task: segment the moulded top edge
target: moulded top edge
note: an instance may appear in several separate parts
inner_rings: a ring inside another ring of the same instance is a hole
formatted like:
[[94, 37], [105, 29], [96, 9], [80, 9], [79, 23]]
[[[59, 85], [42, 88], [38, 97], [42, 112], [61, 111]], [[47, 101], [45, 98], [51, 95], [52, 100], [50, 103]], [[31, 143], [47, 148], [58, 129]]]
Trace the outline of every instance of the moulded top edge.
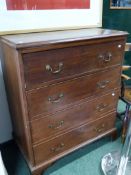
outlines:
[[69, 42], [94, 39], [111, 37], [116, 36], [121, 36], [128, 35], [128, 32], [115, 30], [105, 29], [97, 28], [94, 28], [90, 29], [83, 29], [69, 30], [57, 31], [43, 32], [35, 33], [21, 34], [9, 35], [1, 36], [2, 40], [7, 43], [12, 47], [19, 48], [17, 49], [28, 47], [33, 47], [33, 46], [51, 44]]

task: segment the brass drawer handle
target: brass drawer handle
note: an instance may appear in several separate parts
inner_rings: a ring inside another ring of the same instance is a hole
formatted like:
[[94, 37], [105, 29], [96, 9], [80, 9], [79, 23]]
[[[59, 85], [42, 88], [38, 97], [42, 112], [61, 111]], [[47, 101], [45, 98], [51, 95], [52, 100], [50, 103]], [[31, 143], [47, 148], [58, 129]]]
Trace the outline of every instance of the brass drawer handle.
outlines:
[[105, 54], [101, 55], [103, 54], [99, 55], [100, 60], [101, 59], [106, 63], [110, 62], [112, 58], [112, 54], [110, 52]]
[[98, 133], [100, 133], [104, 131], [105, 129], [105, 124], [102, 124], [102, 126], [98, 128], [99, 127], [94, 128], [94, 132], [95, 131]]
[[59, 143], [61, 144], [56, 147], [50, 149], [52, 153], [53, 151], [54, 153], [57, 152], [61, 151], [64, 147], [65, 146], [64, 143]]
[[64, 121], [62, 121], [64, 120], [60, 121], [56, 124], [54, 125], [52, 124], [47, 127], [53, 129], [58, 129], [62, 127], [64, 125]]
[[110, 52], [105, 55], [107, 56], [105, 56], [103, 61], [106, 62], [110, 62], [112, 58], [112, 54]]
[[60, 101], [64, 96], [64, 94], [62, 93], [60, 93], [57, 98], [58, 99], [53, 99], [52, 97], [48, 97], [48, 101], [52, 103], [59, 103]]
[[53, 74], [57, 74], [61, 72], [62, 71], [63, 63], [61, 61], [58, 66], [58, 70], [53, 70], [53, 69], [48, 63], [46, 66], [46, 70], [51, 72]]
[[109, 105], [105, 104], [102, 103], [100, 104], [96, 107], [96, 110], [99, 112], [103, 112], [101, 111], [105, 110], [105, 108]]
[[108, 85], [110, 81], [109, 80], [105, 80], [105, 81], [98, 82], [97, 85], [100, 89], [103, 89]]

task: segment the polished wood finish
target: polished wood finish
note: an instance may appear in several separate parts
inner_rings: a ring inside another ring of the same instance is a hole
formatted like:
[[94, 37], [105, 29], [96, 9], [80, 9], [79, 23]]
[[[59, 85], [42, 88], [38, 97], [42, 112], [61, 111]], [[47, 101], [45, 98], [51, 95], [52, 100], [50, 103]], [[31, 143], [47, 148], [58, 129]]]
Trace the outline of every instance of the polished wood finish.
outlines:
[[[110, 41], [112, 42], [113, 40], [116, 41], [120, 40], [125, 39], [125, 35], [129, 35], [128, 34], [127, 32], [112, 30], [96, 28], [92, 29], [88, 29], [70, 30], [61, 31], [34, 33], [26, 34], [8, 35], [4, 36], [1, 38], [5, 40], [3, 41], [12, 47], [22, 51], [22, 53], [25, 53], [43, 50], [49, 50], [53, 48], [57, 48], [57, 46], [60, 48], [64, 47], [71, 46], [85, 45], [86, 42], [90, 42], [88, 43], [93, 44], [95, 39], [95, 43], [100, 43], [102, 38], [103, 42]], [[123, 43], [122, 41], [121, 45]], [[33, 51], [32, 49], [33, 47]]]
[[[75, 105], [72, 109], [72, 107], [56, 113], [55, 114], [44, 116], [46, 115], [41, 115], [39, 119], [31, 121], [32, 139], [33, 142], [36, 143], [41, 142], [39, 141], [45, 140], [49, 138], [51, 138], [57, 135], [58, 134], [62, 133], [68, 129], [74, 128], [78, 126], [96, 119], [105, 114], [109, 111], [113, 111], [116, 110], [117, 103], [118, 99], [119, 91], [117, 90], [109, 92], [109, 93], [94, 99], [94, 98], [86, 102], [81, 103], [80, 105]], [[72, 124], [73, 122], [73, 126]]]
[[[23, 54], [23, 58], [25, 73], [25, 78], [27, 89], [30, 89], [41, 86], [41, 84], [46, 85], [58, 82], [82, 75], [82, 74], [95, 72], [110, 67], [121, 64], [121, 59], [122, 49], [119, 50], [117, 49], [118, 45], [122, 44], [122, 41], [113, 41], [111, 42], [104, 43], [106, 42], [104, 42], [99, 45], [97, 44], [80, 46], [65, 48], [59, 49], [55, 49], [48, 51]], [[46, 69], [48, 65], [49, 67], [50, 65], [50, 70]]]
[[105, 90], [112, 89], [120, 87], [120, 79], [118, 79], [119, 76], [121, 72], [121, 67], [117, 67], [117, 68], [104, 71], [101, 71], [97, 73], [84, 76], [61, 83], [46, 87], [33, 90], [27, 93], [27, 101], [29, 109], [29, 114], [30, 118], [37, 117], [42, 113], [46, 114], [53, 113], [57, 111], [78, 103], [84, 99], [89, 98], [92, 96], [98, 96], [100, 92], [104, 94]]
[[108, 130], [112, 129], [114, 126], [116, 118], [116, 113], [112, 113], [102, 118], [101, 118], [97, 120], [81, 126], [76, 129], [75, 129], [68, 133], [58, 136], [54, 139], [48, 141], [34, 146], [35, 159], [35, 163], [38, 164], [44, 161], [47, 161], [53, 157], [54, 158], [61, 153], [64, 154], [65, 151], [73, 148], [74, 150], [76, 145], [77, 146], [90, 139], [92, 139], [105, 132]]
[[123, 57], [126, 38], [127, 33], [116, 31], [100, 29], [83, 29], [79, 30], [75, 30], [27, 34], [3, 36], [1, 39], [5, 57], [4, 72], [13, 124], [14, 124], [14, 135], [25, 157], [33, 175], [38, 175], [52, 163], [65, 155], [115, 131], [116, 108], [119, 95], [120, 88], [121, 66], [123, 61]]
[[34, 162], [33, 155], [33, 151], [31, 145], [31, 139], [30, 128], [27, 122], [28, 120], [28, 115], [25, 92], [24, 89], [24, 84], [23, 75], [21, 71], [21, 58], [20, 56], [18, 61], [18, 55], [17, 51], [13, 50], [7, 45], [3, 44], [3, 49], [5, 50], [4, 54], [5, 56], [3, 61], [5, 63], [3, 68], [5, 81], [7, 92], [8, 97], [9, 107], [11, 113], [13, 125], [14, 131], [13, 129], [13, 133], [15, 136], [16, 140], [25, 156], [27, 160], [29, 159], [31, 164], [35, 163]]

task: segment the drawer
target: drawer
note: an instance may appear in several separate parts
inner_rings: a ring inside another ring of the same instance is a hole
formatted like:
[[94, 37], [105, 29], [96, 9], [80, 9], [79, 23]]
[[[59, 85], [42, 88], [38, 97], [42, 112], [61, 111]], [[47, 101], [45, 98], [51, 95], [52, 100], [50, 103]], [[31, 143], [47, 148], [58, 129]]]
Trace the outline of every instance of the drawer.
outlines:
[[89, 123], [74, 130], [73, 130], [70, 132], [57, 137], [47, 142], [44, 142], [38, 145], [36, 145], [33, 147], [35, 160], [35, 163], [38, 164], [42, 163], [43, 161], [47, 161], [52, 158], [54, 159], [61, 154], [63, 154], [67, 151], [69, 152], [76, 149], [74, 148], [77, 147], [85, 142], [98, 136], [104, 133], [105, 132], [110, 130], [114, 128], [115, 124], [116, 117], [116, 113], [112, 113], [100, 119], [93, 122]]
[[50, 114], [63, 109], [66, 107], [72, 106], [72, 105], [80, 103], [80, 101], [93, 96], [97, 96], [101, 93], [105, 93], [105, 91], [110, 90], [116, 88], [120, 86], [120, 81], [121, 67], [117, 67], [117, 68], [99, 72], [97, 73], [81, 77], [68, 81], [50, 86], [38, 89], [37, 89], [27, 92], [27, 99], [29, 114], [30, 118], [37, 117], [41, 114]]
[[114, 65], [119, 65], [123, 62], [122, 61], [124, 46], [124, 40], [119, 40], [121, 41], [104, 42], [100, 44], [95, 44], [95, 43], [91, 45], [79, 46], [67, 48], [63, 48], [59, 49], [40, 52], [31, 53], [23, 54], [23, 58], [24, 70], [26, 85], [27, 89], [31, 89], [40, 86], [44, 83], [45, 85], [50, 84], [58, 82], [81, 75], [85, 73], [88, 73], [96, 71], [110, 67]]
[[42, 116], [40, 117], [45, 117], [33, 121], [30, 123], [33, 143], [36, 143], [45, 140], [50, 139], [48, 138], [53, 137], [56, 135], [64, 132], [66, 130], [70, 130], [68, 129], [74, 128], [85, 123], [99, 118], [103, 115], [115, 110], [117, 106], [119, 92], [118, 90], [116, 91], [112, 91], [107, 94], [100, 97], [96, 99], [91, 100], [87, 102], [85, 102], [79, 105], [75, 106], [71, 109], [67, 109], [60, 112], [55, 113], [54, 115], [48, 116], [46, 117]]

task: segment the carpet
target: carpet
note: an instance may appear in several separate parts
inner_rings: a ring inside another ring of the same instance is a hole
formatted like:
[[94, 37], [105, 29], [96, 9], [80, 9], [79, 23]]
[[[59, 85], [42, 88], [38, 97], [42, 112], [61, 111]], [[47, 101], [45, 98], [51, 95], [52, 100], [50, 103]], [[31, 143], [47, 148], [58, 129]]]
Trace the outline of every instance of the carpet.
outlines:
[[88, 146], [66, 157], [62, 159], [56, 163], [46, 171], [44, 175], [101, 175], [103, 174], [101, 170], [101, 160], [104, 155], [109, 152], [112, 151], [116, 150], [121, 149], [121, 143], [120, 138], [114, 142], [108, 140], [108, 141], [104, 139], [100, 141], [95, 142], [95, 143]]
[[[95, 142], [82, 148], [59, 160], [46, 170], [44, 174], [42, 175], [102, 175], [101, 166], [100, 168], [101, 158], [108, 152], [116, 150], [121, 149], [121, 139], [119, 138], [115, 141], [111, 141], [111, 137], [106, 137]], [[3, 145], [1, 149], [2, 150], [2, 154], [4, 161], [6, 167], [9, 174], [10, 175], [30, 175], [30, 172], [26, 163], [17, 146], [14, 141], [10, 141], [9, 143]]]

